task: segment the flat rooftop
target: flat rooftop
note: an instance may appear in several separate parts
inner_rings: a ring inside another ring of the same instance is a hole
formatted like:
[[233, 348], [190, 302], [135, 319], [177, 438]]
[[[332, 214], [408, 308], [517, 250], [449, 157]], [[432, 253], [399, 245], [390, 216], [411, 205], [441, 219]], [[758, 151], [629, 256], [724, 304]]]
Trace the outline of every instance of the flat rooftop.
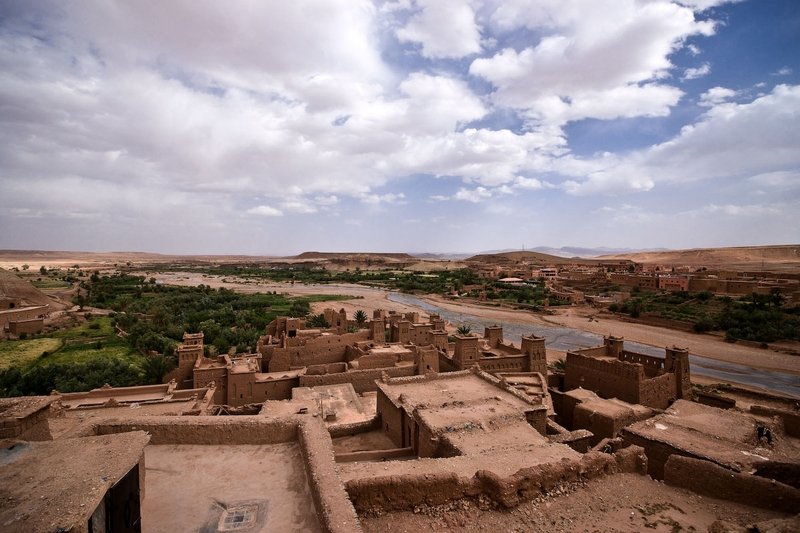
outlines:
[[410, 411], [417, 407], [443, 407], [447, 404], [476, 404], [483, 400], [495, 398], [516, 407], [521, 411], [531, 410], [531, 404], [503, 390], [471, 372], [450, 377], [447, 373], [438, 375], [438, 379], [418, 380], [393, 383], [377, 383], [391, 401], [397, 405], [404, 405]]
[[142, 531], [172, 533], [178, 531], [238, 531], [257, 532], [288, 531], [321, 532], [300, 449], [296, 442], [264, 445], [151, 445], [145, 449], [145, 497], [142, 507]]
[[149, 440], [149, 436], [143, 430], [119, 434], [40, 442], [23, 442], [3, 441], [0, 451], [0, 526], [4, 532], [22, 532], [67, 531], [81, 527], [101, 502], [106, 492], [138, 463]]
[[787, 437], [777, 438], [771, 446], [758, 442], [756, 432], [757, 420], [751, 416], [732, 410], [724, 410], [693, 402], [678, 400], [662, 414], [634, 424], [623, 430], [650, 440], [662, 442], [687, 451], [737, 471], [749, 471], [754, 463], [766, 460], [786, 461], [796, 463], [800, 460], [800, 440]]

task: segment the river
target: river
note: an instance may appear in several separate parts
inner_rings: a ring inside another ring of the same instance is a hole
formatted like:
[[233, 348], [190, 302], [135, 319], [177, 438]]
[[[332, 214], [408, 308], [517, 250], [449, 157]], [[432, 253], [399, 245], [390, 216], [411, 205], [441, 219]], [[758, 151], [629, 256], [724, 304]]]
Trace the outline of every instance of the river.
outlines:
[[[522, 335], [534, 334], [545, 338], [547, 347], [563, 351], [600, 345], [603, 341], [602, 336], [572, 328], [527, 324], [510, 321], [501, 321], [485, 319], [475, 314], [450, 311], [414, 296], [402, 293], [390, 292], [387, 298], [394, 302], [420, 308], [429, 313], [436, 313], [453, 325], [467, 324], [474, 332], [481, 333], [484, 327], [492, 325], [502, 325], [504, 332], [504, 338], [518, 344]], [[732, 363], [690, 354], [691, 372], [698, 375], [723, 381], [748, 385], [785, 394], [800, 399], [800, 379], [797, 375]], [[627, 350], [664, 358], [664, 348], [652, 346], [625, 340]]]

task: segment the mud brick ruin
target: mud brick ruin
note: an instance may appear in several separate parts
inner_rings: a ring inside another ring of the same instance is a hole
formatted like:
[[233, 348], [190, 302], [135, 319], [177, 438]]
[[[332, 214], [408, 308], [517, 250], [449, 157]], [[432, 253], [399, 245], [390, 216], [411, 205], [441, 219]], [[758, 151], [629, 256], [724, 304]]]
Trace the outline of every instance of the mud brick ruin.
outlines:
[[363, 517], [471, 500], [506, 508], [557, 494], [566, 483], [576, 486], [614, 476], [651, 476], [677, 488], [768, 509], [785, 517], [800, 508], [800, 412], [793, 401], [770, 395], [730, 396], [733, 392], [693, 394], [687, 350], [668, 348], [663, 359], [626, 351], [621, 338], [607, 337], [602, 346], [569, 351], [563, 373], [547, 369], [544, 338], [523, 335], [518, 346], [504, 340], [501, 327], [487, 327], [483, 336], [449, 336], [441, 317], [377, 312], [362, 328], [339, 311], [325, 311], [330, 328], [309, 328], [303, 319], [280, 317], [268, 325], [255, 353], [207, 357], [201, 332], [186, 334], [178, 353], [179, 366], [164, 385], [116, 388], [0, 401], [0, 521], [3, 531], [360, 531]]

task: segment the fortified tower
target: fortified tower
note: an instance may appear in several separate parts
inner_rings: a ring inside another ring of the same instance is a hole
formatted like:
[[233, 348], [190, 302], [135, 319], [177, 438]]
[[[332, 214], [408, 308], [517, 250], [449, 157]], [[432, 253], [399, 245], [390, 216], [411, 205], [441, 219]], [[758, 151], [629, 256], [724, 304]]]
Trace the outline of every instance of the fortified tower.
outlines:
[[666, 348], [664, 367], [666, 372], [671, 372], [675, 374], [676, 390], [676, 399], [686, 399], [691, 397], [691, 386], [690, 375], [689, 354], [687, 348], [678, 348], [674, 346], [671, 348]]
[[177, 347], [178, 363], [178, 376], [177, 381], [180, 388], [193, 388], [193, 370], [197, 359], [203, 355], [204, 349], [203, 340], [205, 335], [201, 332], [197, 333], [191, 333], [185, 332], [183, 336], [183, 343]]
[[523, 354], [528, 357], [529, 372], [537, 372], [541, 374], [546, 378], [547, 376], [547, 365], [546, 356], [545, 339], [532, 334], [528, 336], [522, 336], [521, 343], [521, 350]]
[[455, 335], [455, 346], [453, 358], [459, 369], [466, 369], [478, 363], [479, 356], [478, 351], [478, 337], [474, 336], [467, 336]]

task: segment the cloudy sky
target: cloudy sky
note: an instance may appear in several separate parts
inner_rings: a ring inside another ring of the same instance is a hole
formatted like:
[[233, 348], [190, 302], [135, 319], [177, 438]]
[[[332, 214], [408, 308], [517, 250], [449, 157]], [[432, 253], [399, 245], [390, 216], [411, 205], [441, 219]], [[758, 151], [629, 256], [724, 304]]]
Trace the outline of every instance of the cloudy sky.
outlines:
[[538, 245], [638, 248], [800, 243], [800, 3], [796, 0], [376, 0], [236, 1], [162, 0], [32, 1], [0, 0], [0, 248], [183, 253], [291, 254], [306, 250], [349, 251], [464, 252]]

